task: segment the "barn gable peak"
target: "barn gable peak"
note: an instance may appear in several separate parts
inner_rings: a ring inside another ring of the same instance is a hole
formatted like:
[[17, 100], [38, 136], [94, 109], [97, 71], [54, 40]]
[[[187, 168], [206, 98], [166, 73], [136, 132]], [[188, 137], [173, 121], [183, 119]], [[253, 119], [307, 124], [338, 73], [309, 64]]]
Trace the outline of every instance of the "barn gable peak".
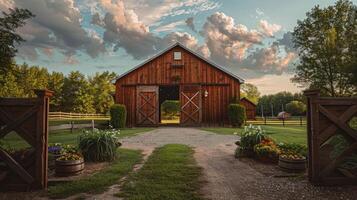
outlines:
[[115, 80], [115, 82], [120, 79], [124, 77], [137, 69], [142, 67], [146, 64], [155, 59], [174, 48], [179, 46], [180, 47], [194, 55], [200, 59], [214, 67], [230, 76], [235, 79], [239, 81], [240, 83], [244, 83], [244, 79], [241, 78], [229, 71], [223, 67], [206, 58], [190, 49], [181, 43], [177, 41], [172, 45], [153, 56], [142, 63], [138, 65], [130, 70], [118, 76]]

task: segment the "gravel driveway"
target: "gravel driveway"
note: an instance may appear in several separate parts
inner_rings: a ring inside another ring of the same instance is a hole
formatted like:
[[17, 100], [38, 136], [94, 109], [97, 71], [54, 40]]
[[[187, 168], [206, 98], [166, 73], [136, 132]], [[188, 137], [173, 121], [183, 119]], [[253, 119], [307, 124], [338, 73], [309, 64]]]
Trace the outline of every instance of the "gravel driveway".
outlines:
[[239, 137], [231, 135], [220, 135], [193, 128], [165, 128], [156, 129], [152, 131], [122, 140], [124, 148], [141, 149], [147, 157], [155, 147], [173, 143], [186, 144], [195, 148], [195, 157], [198, 163], [203, 169], [205, 183], [201, 192], [209, 199], [215, 200], [260, 199], [354, 199], [357, 195], [357, 187], [312, 187], [306, 180], [306, 176], [292, 177], [283, 173], [274, 165], [263, 164], [250, 159], [239, 160], [234, 158], [234, 151], [236, 147], [234, 143]]

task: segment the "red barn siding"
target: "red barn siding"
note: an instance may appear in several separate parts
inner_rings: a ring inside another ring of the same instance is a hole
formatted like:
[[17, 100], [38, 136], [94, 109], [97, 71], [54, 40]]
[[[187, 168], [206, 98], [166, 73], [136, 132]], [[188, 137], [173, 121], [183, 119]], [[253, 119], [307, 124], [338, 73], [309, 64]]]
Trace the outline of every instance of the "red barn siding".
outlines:
[[[188, 51], [178, 46], [176, 46], [158, 57], [120, 78], [116, 82], [116, 103], [118, 103], [126, 105], [128, 113], [127, 122], [128, 126], [135, 126], [136, 100], [136, 86], [141, 85], [167, 85], [178, 84], [182, 85], [195, 84], [202, 86], [202, 125], [219, 125], [227, 123], [227, 109], [230, 99], [235, 96], [239, 98], [240, 96], [240, 83], [237, 79], [215, 67]], [[182, 61], [173, 61], [173, 52], [180, 51], [182, 55]], [[173, 76], [181, 76], [179, 83], [173, 80]], [[206, 90], [208, 91], [208, 97], [204, 97], [203, 95]], [[184, 66], [172, 66], [172, 64], [180, 64]]]

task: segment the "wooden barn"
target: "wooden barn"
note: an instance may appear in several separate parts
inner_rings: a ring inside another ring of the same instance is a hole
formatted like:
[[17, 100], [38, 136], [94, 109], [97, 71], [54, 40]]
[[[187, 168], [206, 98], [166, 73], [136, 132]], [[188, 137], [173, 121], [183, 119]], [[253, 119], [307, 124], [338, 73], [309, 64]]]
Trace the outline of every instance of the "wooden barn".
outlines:
[[228, 123], [227, 108], [229, 103], [232, 98], [240, 98], [240, 84], [244, 83], [242, 79], [221, 67], [189, 49], [180, 43], [176, 43], [138, 66], [118, 77], [115, 83], [116, 87], [115, 102], [126, 106], [128, 115], [127, 118], [127, 126], [156, 126], [161, 124], [161, 113], [160, 106], [163, 101], [168, 100], [179, 100], [180, 106], [180, 116], [179, 125], [184, 126], [206, 126], [223, 125]]
[[256, 105], [248, 99], [244, 97], [240, 100], [240, 104], [244, 106], [246, 110], [246, 114], [247, 120], [255, 120], [256, 118]]

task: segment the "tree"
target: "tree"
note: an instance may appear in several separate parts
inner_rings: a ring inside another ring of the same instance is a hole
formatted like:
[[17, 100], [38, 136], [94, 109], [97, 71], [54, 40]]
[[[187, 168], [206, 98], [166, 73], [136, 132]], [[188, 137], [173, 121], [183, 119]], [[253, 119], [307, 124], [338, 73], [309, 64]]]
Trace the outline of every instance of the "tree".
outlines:
[[30, 18], [35, 17], [29, 10], [25, 9], [20, 9], [16, 8], [14, 9], [9, 9], [9, 13], [2, 12], [3, 17], [0, 17], [0, 72], [6, 73], [11, 66], [13, 57], [16, 55], [17, 50], [16, 45], [24, 41], [24, 40], [20, 35], [16, 33], [16, 29], [25, 25], [25, 21]]
[[356, 90], [356, 85], [351, 84], [351, 79], [355, 77], [355, 74], [346, 72], [345, 66], [354, 66], [351, 68], [356, 68], [356, 56], [354, 55], [356, 50], [355, 46], [357, 42], [357, 16], [356, 18], [357, 8], [353, 3], [347, 0], [339, 0], [335, 5], [322, 9], [316, 5], [311, 11], [307, 13], [307, 18], [302, 21], [298, 21], [298, 25], [295, 28], [293, 34], [293, 40], [295, 47], [298, 51], [300, 59], [296, 67], [296, 74], [292, 80], [303, 86], [311, 88], [320, 88], [323, 95], [336, 96], [346, 96], [353, 95]]
[[50, 111], [60, 111], [62, 110], [63, 100], [63, 93], [64, 77], [63, 73], [59, 72], [53, 72], [49, 75], [48, 84], [48, 89], [54, 92], [53, 96], [50, 99]]
[[88, 113], [93, 113], [96, 111], [95, 110], [93, 106], [94, 99], [90, 85], [84, 75], [82, 74], [78, 71], [73, 71], [64, 79], [63, 90], [63, 103], [62, 107], [63, 111], [69, 112]]
[[243, 84], [241, 88], [242, 92], [241, 93], [241, 97], [245, 97], [247, 98], [254, 103], [257, 104], [260, 96], [260, 92], [259, 92], [257, 87], [255, 85], [247, 83]]
[[45, 89], [48, 87], [48, 83], [49, 75], [48, 71], [46, 68], [42, 68], [38, 66], [29, 66], [26, 64], [22, 64], [24, 65], [18, 65], [13, 69], [13, 73], [16, 73], [17, 79], [18, 84], [21, 86], [24, 91], [24, 94], [20, 97], [27, 97], [25, 98], [31, 97], [35, 97], [34, 89]]
[[295, 116], [298, 116], [304, 114], [306, 111], [306, 105], [303, 103], [299, 101], [292, 101], [287, 104], [286, 105], [286, 111], [291, 114]]
[[107, 71], [106, 71], [102, 73], [101, 74], [97, 72], [93, 77], [89, 78], [89, 81], [91, 86], [93, 90], [94, 102], [94, 107], [97, 113], [108, 113], [110, 109], [110, 107], [114, 104], [114, 100], [112, 95], [115, 91], [115, 87], [112, 83], [112, 81], [116, 76], [117, 75], [113, 72], [111, 73]]

